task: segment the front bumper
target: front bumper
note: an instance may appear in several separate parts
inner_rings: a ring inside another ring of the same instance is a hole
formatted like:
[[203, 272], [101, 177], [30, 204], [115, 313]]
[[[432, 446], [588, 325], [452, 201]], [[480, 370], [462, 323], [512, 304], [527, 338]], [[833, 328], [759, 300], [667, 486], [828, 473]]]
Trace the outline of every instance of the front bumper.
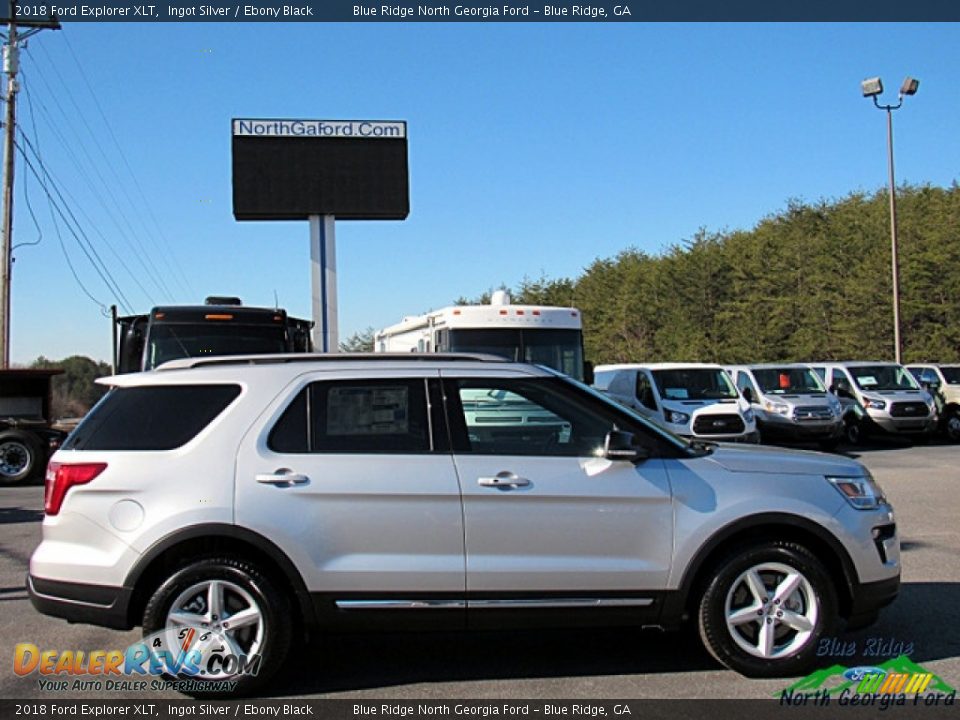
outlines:
[[893, 603], [899, 593], [902, 578], [898, 575], [889, 579], [855, 585], [852, 589], [850, 611], [849, 615], [851, 619], [867, 617], [874, 615], [881, 609]]
[[129, 617], [129, 611], [133, 592], [132, 588], [82, 584], [37, 578], [28, 574], [26, 580], [27, 589], [32, 604], [37, 611], [44, 614], [65, 619], [72, 623], [86, 623], [121, 630], [128, 630], [134, 626]]
[[787, 419], [779, 421], [758, 420], [758, 425], [762, 433], [769, 437], [797, 440], [824, 440], [840, 438], [843, 433], [843, 422], [839, 419], [833, 422], [818, 423], [820, 422], [800, 423]]
[[886, 433], [908, 435], [931, 434], [936, 431], [938, 424], [938, 418], [934, 415], [918, 418], [895, 418], [888, 415], [875, 415], [868, 412], [869, 420]]

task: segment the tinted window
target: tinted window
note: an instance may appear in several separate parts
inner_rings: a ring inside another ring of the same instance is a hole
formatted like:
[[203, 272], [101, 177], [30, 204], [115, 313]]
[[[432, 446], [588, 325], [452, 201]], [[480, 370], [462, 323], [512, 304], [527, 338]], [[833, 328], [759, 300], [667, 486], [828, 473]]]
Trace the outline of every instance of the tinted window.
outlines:
[[654, 395], [652, 386], [645, 372], [640, 371], [637, 373], [636, 388], [636, 398], [646, 407], [655, 411], [657, 410], [657, 403]]
[[371, 454], [394, 453], [425, 453], [430, 451], [430, 428], [426, 398], [426, 385], [423, 379], [392, 379], [388, 380], [361, 380], [318, 382], [301, 391], [286, 409], [270, 433], [267, 445], [277, 453], [346, 453]]
[[238, 385], [164, 385], [113, 389], [92, 409], [69, 437], [62, 447], [67, 450], [169, 450], [185, 445], [226, 408], [241, 393]]
[[187, 357], [194, 357], [285, 352], [287, 348], [284, 326], [276, 324], [262, 326], [230, 323], [218, 324], [208, 322], [204, 324], [154, 324], [150, 330], [145, 369], [152, 369], [167, 361]]

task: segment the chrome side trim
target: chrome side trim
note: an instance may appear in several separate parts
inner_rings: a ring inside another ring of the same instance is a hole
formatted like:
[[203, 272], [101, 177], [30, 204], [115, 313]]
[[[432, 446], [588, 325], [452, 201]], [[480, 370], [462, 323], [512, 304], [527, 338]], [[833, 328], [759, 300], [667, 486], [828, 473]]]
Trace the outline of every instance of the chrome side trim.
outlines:
[[338, 608], [346, 610], [382, 610], [405, 609], [466, 609], [466, 602], [462, 600], [410, 600], [392, 599], [390, 600], [339, 600], [335, 603]]
[[410, 600], [394, 599], [372, 600], [338, 600], [334, 603], [339, 609], [348, 610], [452, 609], [476, 608], [481, 609], [493, 608], [512, 609], [569, 608], [581, 607], [586, 608], [649, 607], [655, 601], [650, 598], [536, 598], [526, 599], [518, 598], [514, 599], [439, 600]]
[[550, 598], [546, 599], [496, 599], [468, 600], [468, 608], [502, 608], [509, 609], [538, 608], [561, 608], [584, 607], [604, 608], [615, 607], [646, 607], [652, 605], [654, 601], [650, 598]]

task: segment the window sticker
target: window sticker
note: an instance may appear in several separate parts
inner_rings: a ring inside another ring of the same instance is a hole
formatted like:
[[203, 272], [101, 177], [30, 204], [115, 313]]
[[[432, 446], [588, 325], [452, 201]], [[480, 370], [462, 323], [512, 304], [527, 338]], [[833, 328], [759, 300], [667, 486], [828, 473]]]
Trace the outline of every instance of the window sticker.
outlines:
[[667, 398], [672, 399], [687, 399], [689, 396], [688, 390], [685, 388], [666, 388], [665, 390]]
[[350, 387], [334, 387], [330, 389], [327, 401], [327, 436], [393, 434], [404, 434], [409, 432], [408, 399], [408, 388], [403, 386], [367, 387], [354, 386]]
[[877, 379], [873, 376], [862, 376], [857, 379], [861, 385], [865, 387], [870, 386], [874, 386], [878, 385]]

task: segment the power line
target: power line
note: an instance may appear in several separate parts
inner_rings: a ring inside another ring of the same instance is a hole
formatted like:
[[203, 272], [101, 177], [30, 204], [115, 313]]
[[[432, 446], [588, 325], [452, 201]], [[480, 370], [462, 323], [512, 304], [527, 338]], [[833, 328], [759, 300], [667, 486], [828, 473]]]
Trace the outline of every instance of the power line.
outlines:
[[[79, 119], [114, 179], [114, 183], [126, 197], [128, 203], [134, 210], [132, 201], [127, 193], [125, 184], [120, 178], [77, 102], [55, 64], [47, 55], [53, 71], [63, 88], [63, 92], [75, 109], [75, 116]], [[129, 235], [137, 245], [143, 256], [148, 258], [155, 269], [161, 265], [153, 259], [123, 209], [115, 194], [87, 150], [85, 144], [77, 133], [80, 148], [100, 182], [104, 190], [115, 206], [117, 211], [127, 228]], [[175, 296], [162, 275], [145, 266], [145, 270], [164, 295], [170, 300], [174, 300]], [[53, 103], [64, 117], [70, 118], [59, 101], [58, 94], [49, 84], [44, 73], [38, 65], [36, 69], [41, 80], [47, 86]]]
[[[169, 259], [179, 274], [178, 283], [182, 280], [181, 285], [182, 289], [192, 294], [192, 289], [186, 276], [175, 254], [173, 254], [168, 241], [159, 223], [137, 177], [129, 163], [125, 153], [115, 134], [108, 118], [101, 105], [92, 85], [89, 81], [85, 71], [70, 42], [67, 33], [63, 33], [63, 38], [70, 54], [85, 84], [115, 147], [135, 186], [145, 209], [156, 227], [160, 239], [166, 247], [167, 253], [164, 257]], [[143, 228], [147, 229], [145, 223]]]
[[[117, 300], [127, 311], [132, 313], [132, 308], [126, 296], [110, 273], [66, 202], [52, 178], [41, 176], [21, 145], [15, 141], [15, 145], [28, 168], [42, 187], [52, 207], [56, 209], [66, 227], [74, 237], [78, 245], [102, 281]], [[59, 203], [54, 199], [47, 184], [47, 180], [59, 199]], [[29, 143], [23, 135], [20, 136]], [[71, 269], [76, 272], [71, 263]], [[28, 145], [33, 152], [33, 147]], [[77, 228], [71, 227], [71, 223]]]
[[[79, 213], [87, 222], [104, 243], [122, 267], [130, 276], [152, 306], [157, 304], [150, 293], [142, 283], [137, 273], [132, 270], [115, 247], [97, 225], [83, 209], [83, 205], [65, 188], [62, 193], [76, 206]], [[51, 177], [53, 181], [60, 185], [59, 181], [47, 167], [40, 152], [39, 143], [39, 135], [36, 125], [32, 96], [29, 86], [24, 77], [23, 87], [31, 119], [33, 130], [34, 141], [31, 147], [44, 174]], [[21, 133], [24, 137], [25, 142], [30, 146], [30, 141], [23, 132], [21, 126]], [[82, 167], [78, 165], [81, 174], [85, 174]]]

